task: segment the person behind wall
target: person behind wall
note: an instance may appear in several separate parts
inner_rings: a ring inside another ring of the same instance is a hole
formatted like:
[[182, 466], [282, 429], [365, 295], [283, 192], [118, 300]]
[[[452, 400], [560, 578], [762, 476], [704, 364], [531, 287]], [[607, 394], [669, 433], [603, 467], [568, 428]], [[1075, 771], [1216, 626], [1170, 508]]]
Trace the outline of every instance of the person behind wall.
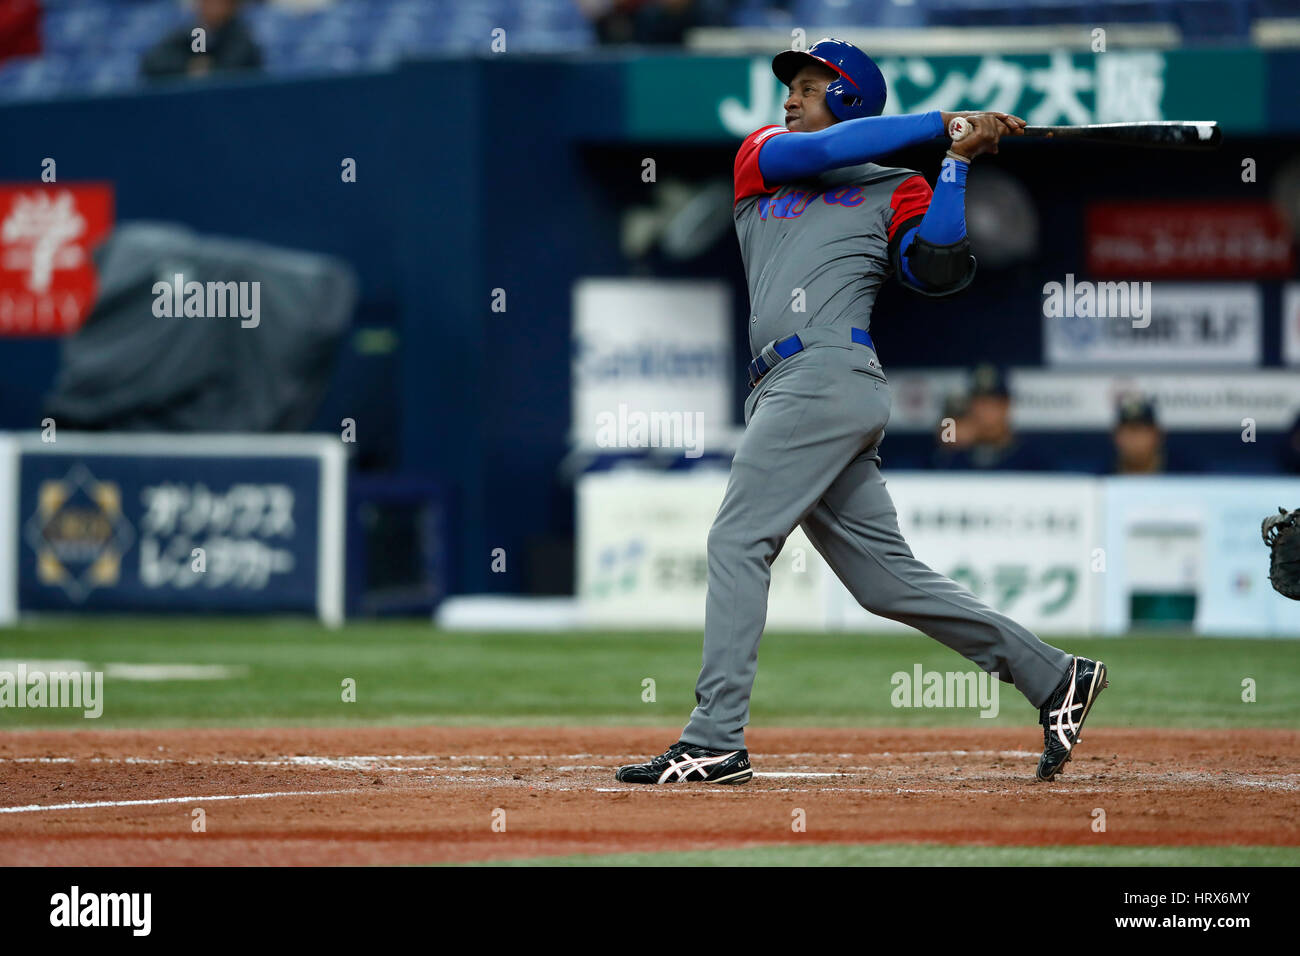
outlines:
[[[263, 61], [262, 53], [251, 32], [239, 16], [241, 0], [194, 0], [195, 22], [170, 33], [144, 54], [141, 63], [141, 73], [148, 81], [181, 77], [199, 77], [218, 72], [250, 71], [261, 69]], [[199, 28], [204, 31], [200, 37], [194, 34]]]

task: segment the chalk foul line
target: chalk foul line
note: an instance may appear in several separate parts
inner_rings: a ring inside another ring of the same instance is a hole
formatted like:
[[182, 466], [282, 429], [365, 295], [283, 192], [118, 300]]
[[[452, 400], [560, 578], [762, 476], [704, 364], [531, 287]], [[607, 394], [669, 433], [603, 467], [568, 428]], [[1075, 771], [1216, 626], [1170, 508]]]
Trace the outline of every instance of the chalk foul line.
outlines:
[[358, 793], [358, 789], [342, 789], [338, 790], [324, 790], [270, 792], [247, 794], [194, 796], [112, 801], [76, 802], [48, 805], [32, 805], [5, 807], [0, 807], [0, 814], [97, 808], [104, 808], [172, 804], [254, 799], [265, 799], [296, 796], [317, 796], [337, 794]]

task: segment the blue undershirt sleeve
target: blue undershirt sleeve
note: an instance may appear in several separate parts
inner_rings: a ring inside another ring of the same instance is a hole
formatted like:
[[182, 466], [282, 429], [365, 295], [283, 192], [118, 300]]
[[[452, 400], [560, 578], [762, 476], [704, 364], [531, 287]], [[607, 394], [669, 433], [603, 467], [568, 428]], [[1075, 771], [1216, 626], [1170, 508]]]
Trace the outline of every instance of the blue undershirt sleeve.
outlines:
[[913, 275], [909, 266], [906, 252], [917, 235], [933, 245], [951, 245], [966, 237], [965, 208], [964, 197], [969, 164], [947, 157], [943, 162], [930, 204], [921, 222], [904, 233], [899, 248], [903, 276], [909, 284], [921, 288], [929, 288]]
[[936, 110], [929, 113], [858, 118], [841, 122], [818, 132], [771, 136], [763, 145], [757, 160], [765, 183], [776, 184], [800, 180], [837, 168], [865, 163], [901, 148], [935, 139], [944, 133], [941, 113]]

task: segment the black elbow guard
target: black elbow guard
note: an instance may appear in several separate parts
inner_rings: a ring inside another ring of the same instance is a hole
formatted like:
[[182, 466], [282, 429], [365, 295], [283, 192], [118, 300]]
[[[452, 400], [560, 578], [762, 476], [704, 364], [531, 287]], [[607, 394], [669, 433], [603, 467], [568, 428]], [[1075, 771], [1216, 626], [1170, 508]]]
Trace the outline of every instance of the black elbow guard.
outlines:
[[936, 297], [950, 295], [965, 289], [973, 280], [976, 270], [976, 260], [970, 253], [970, 241], [965, 237], [951, 245], [934, 245], [917, 236], [905, 252], [911, 274], [926, 287], [915, 290], [923, 294]]

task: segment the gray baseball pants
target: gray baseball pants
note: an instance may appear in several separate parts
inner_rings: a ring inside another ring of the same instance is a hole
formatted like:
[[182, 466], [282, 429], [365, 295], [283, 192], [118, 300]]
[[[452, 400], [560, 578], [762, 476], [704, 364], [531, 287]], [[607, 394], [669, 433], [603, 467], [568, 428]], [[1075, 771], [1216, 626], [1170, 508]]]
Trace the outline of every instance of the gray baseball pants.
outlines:
[[697, 704], [680, 739], [714, 749], [743, 749], [760, 640], [765, 625], [771, 566], [793, 528], [798, 524], [854, 597], [868, 611], [915, 627], [1017, 688], [1039, 708], [1066, 675], [1072, 656], [1045, 643], [1007, 617], [986, 606], [965, 589], [917, 560], [901, 535], [895, 511], [879, 469], [878, 447], [890, 414], [890, 389], [873, 350], [850, 340], [848, 329], [823, 328], [799, 333], [806, 349], [776, 364], [751, 393], [745, 405], [746, 428], [734, 458], [725, 495], [708, 537], [708, 586], [702, 668], [696, 686]]

